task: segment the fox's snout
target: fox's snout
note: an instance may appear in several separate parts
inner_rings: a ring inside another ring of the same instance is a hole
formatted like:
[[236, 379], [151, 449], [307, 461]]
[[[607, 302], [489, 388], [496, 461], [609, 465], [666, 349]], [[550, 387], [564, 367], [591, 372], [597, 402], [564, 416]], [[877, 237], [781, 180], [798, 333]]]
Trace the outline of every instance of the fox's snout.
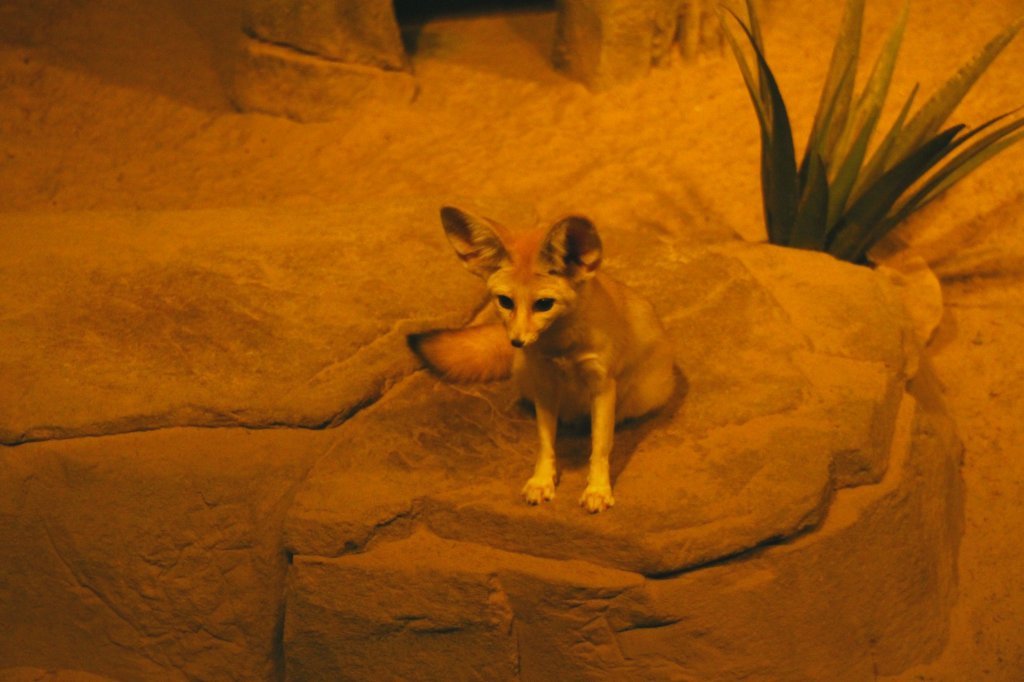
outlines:
[[521, 349], [532, 344], [539, 338], [539, 334], [535, 333], [518, 334], [510, 333], [509, 336], [511, 345], [515, 348]]
[[511, 317], [505, 320], [506, 331], [511, 345], [517, 349], [522, 349], [536, 342], [543, 331], [545, 326], [525, 311], [518, 310]]

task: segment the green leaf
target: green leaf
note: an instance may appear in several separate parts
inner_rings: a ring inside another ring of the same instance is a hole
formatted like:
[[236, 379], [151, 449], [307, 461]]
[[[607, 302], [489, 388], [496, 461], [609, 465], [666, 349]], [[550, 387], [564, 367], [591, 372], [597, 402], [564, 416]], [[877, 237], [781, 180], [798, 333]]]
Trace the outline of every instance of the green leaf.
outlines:
[[733, 52], [739, 67], [752, 102], [755, 108], [762, 131], [765, 135], [770, 129], [768, 115], [761, 97], [761, 90], [759, 84], [755, 82], [753, 75], [739, 43], [729, 28], [724, 16], [720, 11], [723, 9], [733, 16], [738, 22], [742, 23], [736, 15], [729, 8], [720, 8], [719, 15], [724, 35]]
[[861, 134], [865, 125], [873, 119], [877, 118], [886, 100], [909, 13], [909, 2], [905, 2], [897, 22], [891, 30], [873, 66], [869, 77], [854, 107], [849, 120], [835, 148], [835, 158], [845, 158]]
[[807, 179], [798, 209], [790, 245], [797, 248], [820, 250], [824, 249], [826, 234], [826, 220], [829, 203], [829, 187], [827, 179], [827, 171], [821, 155], [815, 154], [809, 164]]
[[846, 206], [862, 166], [870, 139], [873, 134], [886, 99], [909, 12], [908, 1], [903, 7], [899, 18], [889, 35], [875, 62], [868, 80], [834, 149], [831, 182], [827, 223], [830, 229], [836, 224]]
[[885, 173], [871, 186], [866, 189], [863, 194], [851, 207], [837, 227], [831, 243], [826, 246], [827, 250], [838, 258], [855, 262], [862, 262], [868, 250], [892, 227], [883, 220], [900, 196], [948, 153], [952, 147], [952, 141], [965, 126], [959, 125], [945, 130], [915, 150]]
[[[754, 34], [735, 14], [726, 9], [737, 20], [752, 46], [758, 65], [759, 76], [768, 97], [760, 101], [763, 108], [762, 125], [762, 193], [765, 217], [769, 241], [778, 244], [788, 244], [793, 228], [799, 191], [792, 133], [784, 102], [774, 77], [758, 45]], [[748, 82], [752, 100], [760, 100]]]
[[833, 49], [829, 70], [820, 96], [818, 108], [808, 143], [808, 149], [819, 150], [826, 164], [831, 160], [831, 151], [845, 125], [852, 97], [858, 59], [864, 8], [864, 0], [847, 0], [839, 32]]
[[869, 140], [877, 123], [878, 113], [863, 125], [859, 134], [852, 147], [838, 167], [836, 175], [832, 181], [825, 223], [826, 233], [831, 232], [838, 223], [845, 209], [865, 155]]
[[821, 126], [821, 132], [819, 137], [812, 136], [808, 142], [800, 168], [801, 185], [805, 181], [811, 161], [815, 156], [821, 156], [823, 163], [827, 166], [830, 160], [830, 151], [828, 147], [828, 139], [831, 135], [833, 117], [840, 113], [840, 99], [847, 83], [852, 84], [855, 74], [856, 67], [855, 63], [850, 63], [844, 72], [832, 99], [828, 104], [822, 103], [825, 108], [817, 112], [816, 117], [819, 121]]
[[[1013, 121], [992, 129], [1004, 116], [996, 118], [958, 138], [963, 125], [938, 130], [973, 85], [1024, 24], [1024, 17], [1006, 28], [969, 60], [911, 117], [911, 110], [919, 87], [915, 86], [883, 139], [865, 165], [865, 158], [886, 101], [908, 16], [908, 0], [881, 49], [862, 92], [854, 102], [853, 92], [859, 56], [865, 0], [846, 0], [844, 14], [804, 155], [797, 168], [791, 125], [779, 87], [768, 64], [753, 0], [745, 0], [750, 23], [746, 23], [727, 7], [719, 11], [725, 35], [739, 65], [761, 128], [762, 197], [769, 240], [778, 244], [825, 250], [841, 259], [863, 263], [874, 244], [911, 213], [925, 205], [991, 157], [1024, 138], [1024, 120]], [[757, 64], [750, 63], [745, 47], [727, 24], [726, 11], [739, 23], [751, 47]]]
[[763, 36], [756, 10], [755, 4], [755, 0], [745, 0], [751, 32], [751, 36], [754, 44], [761, 53], [765, 54]]
[[[959, 153], [929, 177], [927, 181], [893, 213], [893, 218], [898, 222], [928, 204], [950, 187], [996, 154], [1024, 138], [1024, 132], [1019, 132], [1024, 126], [1024, 117], [998, 128]], [[958, 140], [956, 146], [960, 146], [968, 140], [1014, 112], [1009, 112], [993, 119], [980, 126]]]
[[898, 162], [902, 158], [921, 145], [924, 140], [932, 136], [946, 120], [980, 76], [1013, 38], [1024, 23], [1024, 17], [1014, 22], [990, 41], [951, 77], [915, 115], [907, 125], [894, 146], [891, 158]]
[[[747, 11], [748, 23], [744, 24], [731, 10], [726, 9], [732, 13], [744, 28], [747, 32], [749, 40], [756, 51], [760, 52], [762, 56], [766, 54], [765, 46], [762, 32], [755, 5], [755, 0], [745, 0], [746, 9]], [[760, 97], [762, 101], [770, 99], [770, 90], [763, 72], [759, 70], [759, 85]]]
[[886, 136], [872, 155], [868, 163], [858, 175], [850, 195], [850, 201], [856, 201], [867, 187], [873, 185], [887, 166], [893, 148], [900, 133], [919, 88], [916, 83]]
[[[947, 189], [986, 161], [1005, 149], [1024, 138], [1024, 132], [1019, 132], [1014, 135], [1008, 135], [997, 141], [976, 149], [972, 148], [964, 152], [955, 159], [956, 165], [947, 173], [941, 173], [944, 177], [943, 181], [937, 184], [920, 202], [914, 209], [920, 208], [939, 196]], [[1018, 121], [1012, 128], [1016, 129], [1020, 128], [1022, 122]]]

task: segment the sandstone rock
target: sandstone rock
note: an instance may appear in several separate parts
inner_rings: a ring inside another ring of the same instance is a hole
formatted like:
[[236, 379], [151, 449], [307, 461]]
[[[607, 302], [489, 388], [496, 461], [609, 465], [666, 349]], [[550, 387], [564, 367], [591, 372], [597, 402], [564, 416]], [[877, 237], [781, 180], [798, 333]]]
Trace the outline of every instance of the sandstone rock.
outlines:
[[[437, 202], [409, 202], [399, 205], [366, 205], [314, 211], [236, 210], [2, 215], [0, 225], [10, 246], [0, 253], [0, 380], [0, 443], [110, 433], [170, 426], [320, 426], [340, 420], [379, 395], [388, 383], [417, 367], [405, 344], [405, 334], [428, 327], [461, 325], [480, 300], [480, 288], [463, 281], [437, 225]], [[394, 278], [398, 248], [405, 262], [418, 264]]]
[[409, 103], [416, 94], [416, 85], [412, 76], [406, 72], [384, 70], [355, 63], [341, 62], [253, 39], [245, 39], [241, 56], [231, 79], [229, 95], [234, 105], [242, 111], [254, 111], [285, 116], [303, 122], [326, 121], [337, 117], [338, 112], [356, 106], [393, 106]]
[[245, 10], [244, 27], [245, 32], [263, 42], [290, 47], [299, 52], [318, 56], [329, 60], [395, 71], [408, 69], [408, 64], [391, 0], [248, 0]]
[[[230, 96], [239, 109], [287, 116], [304, 122], [333, 119], [339, 109], [370, 101], [395, 104], [410, 100], [416, 92], [413, 79], [397, 74], [411, 70], [390, 0], [363, 2], [349, 0], [248, 0], [242, 28], [248, 37], [230, 88]], [[687, 59], [721, 45], [721, 31], [718, 13], [721, 3], [709, 0], [560, 0], [558, 10], [553, 59], [556, 66], [596, 91], [644, 77], [651, 68], [668, 63], [676, 49]], [[743, 13], [741, 0], [731, 0], [725, 3]]]
[[414, 97], [416, 89], [390, 0], [298, 0], [248, 0], [244, 20], [245, 39], [241, 57], [233, 74], [229, 95], [239, 109], [287, 116], [300, 121], [323, 121], [335, 118], [340, 110], [375, 102], [390, 106], [407, 103]]
[[0, 682], [118, 682], [109, 678], [77, 670], [59, 670], [24, 667], [0, 669]]
[[[643, 77], [654, 67], [667, 63], [674, 49], [680, 49], [684, 56], [691, 58], [701, 51], [721, 44], [721, 30], [717, 12], [722, 3], [708, 0], [560, 0], [553, 60], [557, 66], [592, 89], [602, 90]], [[742, 1], [724, 3], [732, 7], [743, 6]]]
[[913, 321], [917, 339], [922, 346], [929, 344], [936, 332], [945, 313], [941, 283], [923, 258], [910, 251], [906, 251], [878, 263], [877, 270], [888, 278], [900, 293], [905, 308]]
[[[4, 666], [27, 666], [86, 671], [118, 680], [272, 680], [279, 664], [276, 640], [282, 615], [286, 560], [281, 543], [281, 523], [294, 489], [316, 457], [331, 448], [338, 432], [223, 429], [175, 429], [108, 437], [45, 442], [0, 449], [0, 656]], [[93, 678], [69, 673], [52, 677], [53, 682]], [[0, 670], [0, 680], [52, 679], [8, 677]]]
[[[289, 595], [303, 615], [315, 613], [319, 616], [288, 619], [288, 678], [297, 679], [421, 679], [438, 675], [446, 679], [461, 679], [461, 671], [471, 669], [478, 679], [515, 679], [518, 667], [517, 648], [513, 637], [513, 611], [491, 575], [470, 552], [464, 561], [447, 547], [430, 550], [427, 556], [407, 553], [410, 548], [396, 545], [386, 556], [363, 555], [370, 561], [352, 562], [339, 571], [330, 560], [298, 557], [289, 579]], [[324, 627], [338, 637], [331, 646], [324, 647], [321, 636]], [[437, 664], [443, 661], [458, 661], [447, 674]], [[415, 570], [407, 570], [406, 557], [416, 559]]]
[[[902, 670], [913, 661], [934, 656], [941, 648], [954, 592], [954, 570], [962, 507], [957, 439], [934, 396], [934, 387], [919, 386], [904, 405], [903, 430], [895, 435], [890, 468], [880, 484], [837, 492], [824, 523], [810, 533], [782, 542], [772, 542], [746, 554], [680, 574], [652, 578], [576, 559], [542, 558], [537, 551], [509, 552], [484, 544], [443, 539], [420, 526], [405, 539], [382, 541], [365, 552], [333, 557], [297, 557], [291, 569], [284, 641], [289, 679], [379, 679], [413, 671], [422, 678], [518, 680], [583, 679], [815, 680], [864, 681]], [[507, 524], [508, 535], [522, 532], [518, 523]]]
[[[279, 674], [283, 658], [292, 679], [372, 678], [394, 673], [449, 679], [684, 678], [868, 679], [866, 670], [897, 671], [941, 646], [960, 508], [955, 437], [926, 389], [905, 390], [920, 368], [911, 324], [886, 278], [820, 254], [742, 243], [702, 247], [661, 236], [656, 225], [601, 227], [610, 250], [607, 266], [654, 301], [668, 328], [681, 374], [680, 392], [660, 415], [619, 429], [612, 464], [618, 504], [610, 513], [588, 517], [575, 503], [584, 483], [589, 437], [566, 431], [559, 435], [560, 487], [554, 503], [530, 509], [518, 497], [535, 445], [534, 424], [508, 384], [453, 388], [420, 371], [403, 343], [406, 332], [464, 323], [480, 302], [480, 286], [448, 250], [431, 201], [402, 207], [349, 206], [337, 215], [239, 211], [4, 216], [13, 248], [0, 255], [6, 322], [0, 322], [0, 413], [6, 442], [151, 429], [147, 432], [0, 448], [0, 655], [5, 665], [50, 666], [126, 679], [267, 679]], [[331, 430], [164, 429], [177, 425], [318, 426], [344, 421]], [[824, 614], [836, 611], [836, 627], [820, 627]]]
[[[736, 242], [694, 251], [682, 258], [648, 259], [648, 267], [624, 270], [632, 284], [654, 299], [672, 337], [685, 388], [660, 416], [619, 429], [612, 464], [618, 505], [609, 513], [588, 517], [575, 503], [584, 482], [589, 436], [564, 432], [559, 438], [560, 478], [556, 500], [533, 509], [517, 496], [532, 461], [534, 426], [509, 385], [450, 387], [425, 374], [413, 375], [340, 428], [346, 444], [321, 459], [299, 490], [286, 522], [286, 543], [293, 554], [284, 641], [290, 677], [320, 680], [350, 669], [354, 680], [383, 675], [382, 652], [393, 652], [395, 669], [458, 679], [731, 679], [735, 678], [868, 680], [878, 668], [895, 672], [940, 650], [953, 588], [953, 567], [959, 524], [958, 442], [937, 401], [925, 388], [906, 393], [919, 365], [911, 322], [885, 276], [814, 253]], [[638, 257], [649, 242], [636, 235], [622, 260]], [[837, 627], [821, 625], [837, 609]]]
[[[576, 558], [649, 575], [671, 573], [749, 549], [769, 539], [793, 536], [821, 521], [834, 488], [876, 482], [882, 477], [910, 364], [905, 353], [909, 326], [885, 280], [865, 269], [838, 262], [822, 254], [735, 243], [698, 252], [688, 262], [666, 262], [640, 271], [632, 283], [656, 300], [675, 346], [686, 389], [660, 417], [620, 429], [613, 471], [619, 503], [614, 512], [581, 524], [575, 500], [582, 488], [589, 440], [585, 434], [564, 438], [560, 492], [554, 503], [539, 510], [523, 506], [517, 494], [529, 471], [535, 438], [531, 417], [514, 407], [516, 396], [509, 386], [450, 387], [416, 375], [393, 389], [383, 401], [343, 425], [349, 445], [321, 461], [299, 493], [288, 523], [289, 545], [295, 553], [330, 556], [365, 547], [376, 529], [411, 517], [444, 536], [557, 558]], [[359, 483], [384, 476], [388, 492], [382, 501], [370, 498]]]

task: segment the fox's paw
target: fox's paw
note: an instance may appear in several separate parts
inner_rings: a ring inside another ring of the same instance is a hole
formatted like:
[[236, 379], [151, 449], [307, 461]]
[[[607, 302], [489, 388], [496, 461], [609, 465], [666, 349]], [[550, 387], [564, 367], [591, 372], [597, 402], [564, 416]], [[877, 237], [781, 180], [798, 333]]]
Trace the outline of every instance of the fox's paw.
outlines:
[[615, 504], [610, 485], [588, 485], [584, 491], [580, 499], [580, 505], [590, 513], [597, 513], [608, 509]]
[[552, 500], [555, 496], [555, 486], [553, 477], [534, 476], [527, 481], [522, 490], [522, 495], [526, 502], [531, 505], [537, 505], [543, 502]]

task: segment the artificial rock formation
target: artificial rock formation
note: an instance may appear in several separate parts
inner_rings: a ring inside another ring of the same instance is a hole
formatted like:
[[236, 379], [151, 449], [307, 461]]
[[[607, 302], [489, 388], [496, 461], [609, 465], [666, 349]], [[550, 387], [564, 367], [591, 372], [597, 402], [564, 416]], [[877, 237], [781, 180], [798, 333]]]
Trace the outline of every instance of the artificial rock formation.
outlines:
[[408, 102], [416, 92], [391, 0], [248, 0], [243, 29], [246, 35], [241, 58], [233, 76], [230, 95], [239, 109], [283, 115], [302, 121], [328, 120], [339, 110], [359, 102], [378, 101], [389, 103]]
[[534, 509], [518, 499], [535, 446], [534, 424], [507, 383], [470, 387], [447, 386], [417, 368], [403, 341], [407, 332], [465, 323], [482, 301], [479, 283], [451, 255], [436, 219], [437, 200], [320, 211], [211, 211], [3, 216], [18, 248], [0, 254], [0, 292], [7, 315], [0, 330], [0, 657], [15, 680], [41, 669], [79, 670], [113, 679], [673, 679], [870, 680], [935, 655], [943, 644], [961, 512], [958, 446], [893, 285], [877, 273], [818, 254], [732, 241], [709, 246], [655, 226], [600, 225], [608, 251], [607, 267], [656, 302], [676, 349], [681, 391], [660, 415], [619, 429], [613, 461], [617, 506], [593, 517], [575, 505], [585, 477], [587, 434], [559, 434], [560, 482], [555, 501]]
[[284, 641], [290, 679], [365, 679], [412, 674], [470, 679], [702, 679], [864, 680], [903, 669], [912, 660], [939, 652], [951, 599], [960, 510], [957, 441], [925, 372], [908, 392], [908, 382], [920, 373], [912, 331], [889, 284], [877, 274], [818, 254], [736, 244], [701, 252], [644, 274], [634, 284], [657, 294], [687, 387], [663, 415], [619, 430], [613, 469], [618, 504], [610, 513], [588, 518], [575, 503], [584, 483], [588, 438], [579, 434], [563, 437], [559, 495], [541, 508], [528, 507], [517, 497], [534, 447], [533, 425], [506, 385], [466, 390], [417, 374], [341, 427], [348, 444], [320, 461], [300, 488], [285, 525], [291, 565]]
[[[389, 106], [410, 101], [417, 92], [391, 0], [248, 0], [243, 26], [244, 38], [240, 57], [230, 83], [229, 95], [239, 109], [287, 116], [300, 121], [327, 121], [356, 103], [381, 102]], [[559, 0], [552, 54], [553, 65], [593, 90], [603, 90], [644, 77], [654, 67], [667, 64], [677, 49], [686, 59], [722, 45], [719, 12], [724, 3], [716, 0]], [[724, 4], [744, 15], [743, 2], [733, 0]]]
[[[0, 253], [0, 305], [9, 315], [0, 325], [0, 443], [106, 434], [174, 426], [317, 427], [339, 421], [376, 397], [389, 382], [417, 367], [404, 345], [417, 317], [439, 317], [445, 325], [466, 322], [480, 297], [449, 277], [448, 246], [434, 238], [435, 204], [410, 201], [401, 206], [371, 205], [319, 212], [224, 210], [148, 213], [124, 212], [75, 214], [70, 222], [67, 214], [4, 214], [0, 222], [13, 247]], [[394, 244], [401, 244], [403, 257], [419, 264], [397, 279]], [[428, 298], [420, 294], [429, 287], [438, 293]], [[370, 225], [389, 225], [387, 230], [366, 229]]]
[[216, 429], [166, 429], [102, 437], [40, 442], [0, 450], [0, 680], [6, 680], [2, 667], [16, 666], [84, 671], [124, 682], [139, 680], [272, 680], [280, 670], [279, 636], [287, 562], [281, 550], [282, 521], [296, 485], [315, 460], [332, 447], [332, 431]]
[[654, 67], [668, 63], [674, 50], [678, 49], [685, 58], [692, 58], [702, 51], [719, 47], [722, 41], [719, 13], [724, 6], [735, 10], [744, 17], [743, 2], [704, 0], [560, 0], [553, 60], [557, 67], [594, 90], [602, 90], [643, 77]]

